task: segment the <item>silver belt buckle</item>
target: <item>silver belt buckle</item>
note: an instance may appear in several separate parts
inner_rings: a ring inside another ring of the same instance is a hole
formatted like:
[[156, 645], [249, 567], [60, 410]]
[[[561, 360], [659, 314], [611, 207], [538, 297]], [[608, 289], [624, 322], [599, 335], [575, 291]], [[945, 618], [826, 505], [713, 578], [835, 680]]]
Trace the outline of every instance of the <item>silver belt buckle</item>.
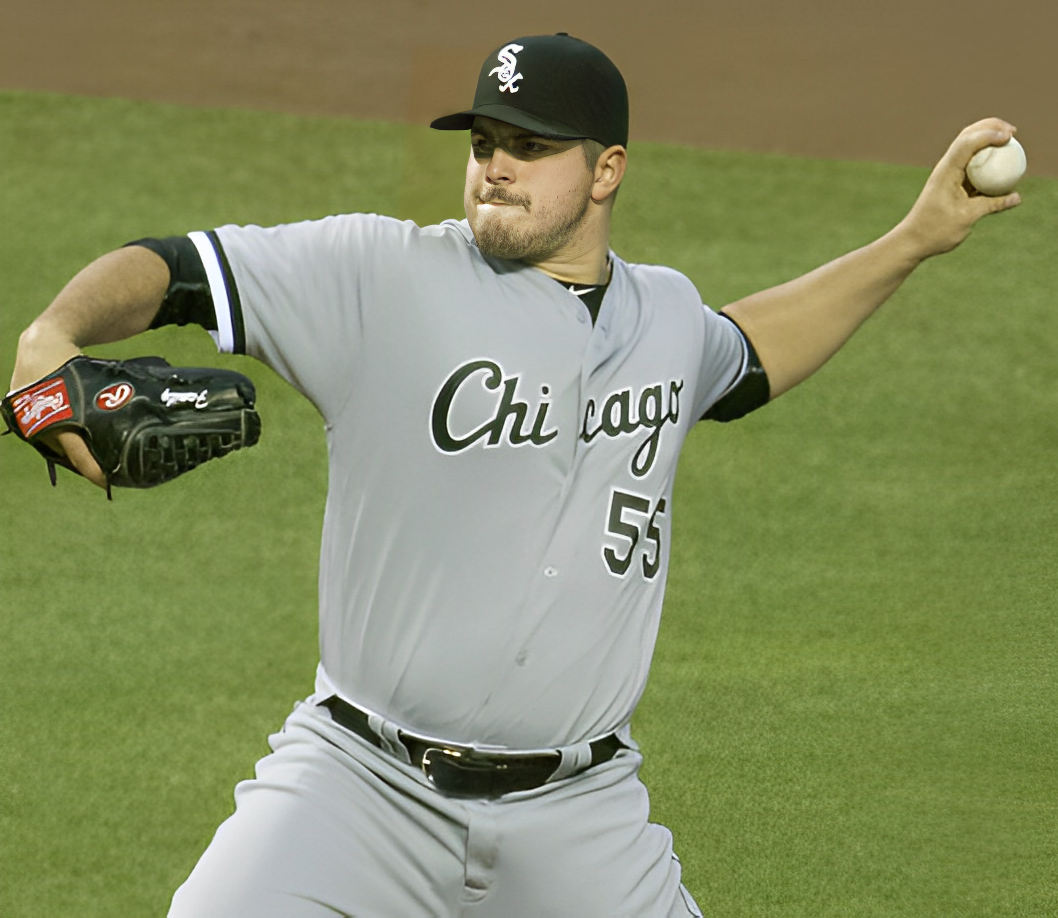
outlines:
[[506, 771], [507, 764], [475, 754], [475, 750], [438, 746], [430, 746], [424, 751], [421, 762], [421, 769], [428, 782], [434, 787], [450, 795], [465, 796], [491, 796], [492, 792], [481, 786], [482, 779], [488, 784], [489, 777]]
[[424, 751], [420, 765], [421, 770], [428, 781], [433, 784], [432, 768], [434, 763], [434, 755], [447, 756], [457, 761], [462, 758], [461, 752], [455, 750], [447, 749], [440, 747], [431, 746]]
[[[473, 761], [471, 750], [462, 750], [449, 747], [431, 746], [424, 751], [420, 767], [424, 775], [433, 784], [432, 768], [439, 762], [456, 767], [466, 768], [481, 767], [481, 763]], [[444, 758], [439, 760], [434, 757], [439, 756]]]

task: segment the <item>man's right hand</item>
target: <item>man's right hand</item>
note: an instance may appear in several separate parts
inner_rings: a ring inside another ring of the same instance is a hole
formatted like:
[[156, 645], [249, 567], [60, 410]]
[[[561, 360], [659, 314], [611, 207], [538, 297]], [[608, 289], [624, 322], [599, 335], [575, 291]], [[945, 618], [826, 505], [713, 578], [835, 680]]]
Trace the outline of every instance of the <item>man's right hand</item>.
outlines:
[[[86, 267], [71, 280], [50, 305], [21, 335], [10, 387], [11, 391], [24, 388], [53, 372], [88, 346], [126, 339], [147, 330], [158, 310], [169, 284], [169, 268], [161, 257], [144, 247], [130, 246], [104, 255]], [[102, 488], [106, 488], [106, 477], [82, 437], [71, 431], [63, 431], [45, 439], [48, 446], [64, 454], [85, 478]]]
[[[67, 430], [43, 435], [41, 439], [51, 449], [66, 456], [81, 475], [101, 488], [106, 488], [106, 477], [90, 451], [84, 439], [76, 432]], [[32, 345], [25, 342], [29, 334], [28, 330], [20, 342], [19, 355], [11, 383], [11, 392], [27, 387], [60, 367], [67, 360], [80, 353], [78, 349], [72, 347], [68, 356], [58, 360], [43, 358]], [[41, 372], [35, 372], [41, 366], [45, 367]]]
[[107, 485], [106, 477], [101, 468], [92, 455], [84, 439], [79, 435], [71, 431], [62, 431], [50, 438], [45, 438], [49, 446], [59, 452], [63, 453], [81, 475], [102, 489], [106, 489]]

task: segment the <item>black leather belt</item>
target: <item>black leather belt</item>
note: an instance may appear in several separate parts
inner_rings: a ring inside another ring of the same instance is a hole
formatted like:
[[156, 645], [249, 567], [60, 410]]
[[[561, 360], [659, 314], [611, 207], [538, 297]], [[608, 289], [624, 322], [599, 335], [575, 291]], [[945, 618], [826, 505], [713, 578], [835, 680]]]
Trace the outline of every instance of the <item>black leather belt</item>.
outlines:
[[[421, 769], [429, 781], [441, 791], [452, 796], [497, 797], [510, 793], [537, 788], [546, 783], [562, 763], [559, 751], [524, 754], [489, 753], [466, 746], [443, 744], [400, 731], [399, 739], [408, 751], [412, 766]], [[367, 713], [335, 695], [319, 703], [330, 710], [334, 721], [378, 748], [383, 748], [381, 738], [370, 726]], [[612, 759], [624, 745], [613, 733], [590, 744], [591, 760], [581, 771]]]

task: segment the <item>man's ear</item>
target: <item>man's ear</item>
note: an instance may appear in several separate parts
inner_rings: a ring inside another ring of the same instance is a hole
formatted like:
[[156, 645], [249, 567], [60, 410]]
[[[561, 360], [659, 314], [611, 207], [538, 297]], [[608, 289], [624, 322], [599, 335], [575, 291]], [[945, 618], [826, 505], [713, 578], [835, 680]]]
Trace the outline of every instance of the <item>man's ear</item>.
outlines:
[[594, 202], [601, 203], [612, 196], [616, 192], [622, 181], [625, 173], [627, 162], [627, 152], [624, 146], [615, 145], [605, 149], [600, 155], [597, 161], [594, 172], [595, 177], [592, 192], [592, 198]]

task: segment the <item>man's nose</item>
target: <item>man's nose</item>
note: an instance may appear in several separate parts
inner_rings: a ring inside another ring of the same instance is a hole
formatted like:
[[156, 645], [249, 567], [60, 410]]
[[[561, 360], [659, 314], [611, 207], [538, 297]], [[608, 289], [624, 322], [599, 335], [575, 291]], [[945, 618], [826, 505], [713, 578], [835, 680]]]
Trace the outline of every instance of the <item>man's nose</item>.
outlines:
[[498, 145], [493, 151], [485, 173], [487, 180], [494, 184], [504, 183], [509, 184], [514, 182], [516, 177], [516, 160]]

